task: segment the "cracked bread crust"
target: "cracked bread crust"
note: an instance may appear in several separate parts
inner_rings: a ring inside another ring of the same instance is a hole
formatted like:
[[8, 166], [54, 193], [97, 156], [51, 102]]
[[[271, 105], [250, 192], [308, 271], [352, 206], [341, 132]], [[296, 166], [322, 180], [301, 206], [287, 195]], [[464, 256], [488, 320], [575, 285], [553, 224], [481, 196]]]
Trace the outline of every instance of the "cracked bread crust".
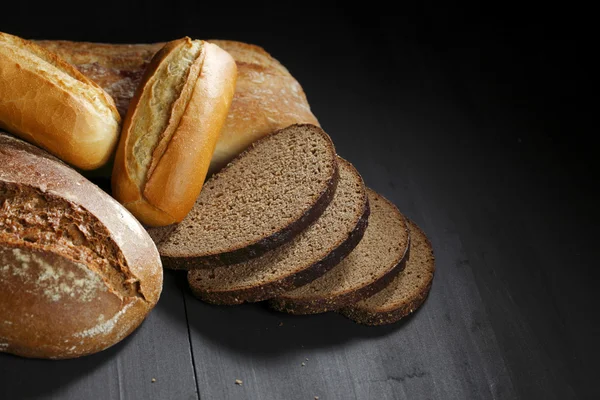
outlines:
[[137, 327], [158, 301], [162, 288], [162, 270], [159, 255], [152, 241], [138, 221], [113, 199], [73, 170], [47, 153], [11, 136], [0, 133], [0, 288], [0, 351], [34, 358], [71, 358], [98, 352], [120, 341]]

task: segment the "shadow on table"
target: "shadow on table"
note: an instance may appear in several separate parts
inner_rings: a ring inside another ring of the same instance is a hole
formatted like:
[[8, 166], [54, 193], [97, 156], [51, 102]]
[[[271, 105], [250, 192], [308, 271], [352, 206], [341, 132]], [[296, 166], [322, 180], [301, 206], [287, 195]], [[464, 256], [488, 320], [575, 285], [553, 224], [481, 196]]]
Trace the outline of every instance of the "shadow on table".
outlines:
[[213, 306], [197, 300], [187, 293], [186, 300], [191, 336], [198, 335], [207, 340], [213, 345], [226, 347], [237, 352], [266, 356], [275, 356], [301, 348], [306, 349], [316, 349], [330, 347], [354, 340], [366, 339], [386, 336], [403, 329], [412, 322], [412, 315], [394, 324], [375, 327], [360, 325], [335, 312], [315, 315], [296, 316], [278, 312], [270, 309], [266, 304], [249, 304], [229, 307]]
[[[107, 392], [106, 398], [111, 387], [118, 386], [119, 373], [118, 369], [119, 357], [127, 358], [136, 355], [141, 344], [151, 344], [149, 330], [166, 329], [165, 322], [172, 329], [187, 329], [181, 293], [182, 287], [182, 280], [175, 274], [166, 271], [162, 297], [155, 309], [141, 326], [125, 339], [113, 346], [99, 353], [77, 359], [65, 360], [48, 360], [28, 359], [6, 354], [0, 354], [0, 400], [8, 400], [24, 398], [61, 398], [64, 394], [70, 392], [69, 387], [81, 384], [87, 387], [96, 387]], [[175, 324], [181, 324], [180, 328]]]
[[76, 359], [62, 360], [50, 360], [28, 359], [6, 354], [0, 354], [0, 399], [35, 398], [60, 398], [60, 391], [91, 374], [95, 370], [112, 361], [122, 350], [136, 333], [134, 333], [116, 345], [106, 350], [96, 354]]

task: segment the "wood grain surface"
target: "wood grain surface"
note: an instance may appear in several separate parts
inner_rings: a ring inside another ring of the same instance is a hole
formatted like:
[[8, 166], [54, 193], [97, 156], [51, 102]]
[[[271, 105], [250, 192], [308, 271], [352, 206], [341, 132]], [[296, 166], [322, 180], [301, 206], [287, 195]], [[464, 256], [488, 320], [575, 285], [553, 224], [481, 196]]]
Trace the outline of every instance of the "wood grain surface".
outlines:
[[[598, 181], [588, 168], [585, 137], [563, 133], [570, 126], [577, 135], [580, 127], [564, 97], [569, 89], [547, 59], [554, 50], [567, 51], [544, 42], [533, 48], [541, 58], [520, 52], [533, 43], [531, 37], [515, 49], [509, 39], [487, 41], [494, 33], [480, 39], [459, 33], [444, 37], [442, 27], [424, 39], [405, 21], [386, 16], [364, 25], [341, 18], [327, 21], [327, 31], [305, 37], [289, 30], [276, 41], [268, 29], [252, 30], [249, 23], [228, 35], [217, 29], [202, 31], [186, 19], [169, 37], [147, 39], [164, 40], [186, 28], [198, 36], [231, 38], [261, 44], [282, 62], [302, 84], [315, 114], [332, 138], [340, 155], [354, 164], [369, 186], [390, 199], [429, 236], [434, 248], [437, 269], [430, 297], [419, 311], [400, 323], [379, 328], [360, 326], [335, 313], [311, 316], [290, 316], [273, 311], [261, 304], [226, 307], [209, 306], [192, 297], [182, 274], [167, 270], [164, 293], [156, 309], [134, 335], [103, 353], [77, 360], [50, 362], [0, 355], [0, 399], [40, 398], [165, 399], [415, 399], [600, 399], [596, 378], [599, 332], [592, 322], [597, 314], [598, 300], [593, 296], [597, 277], [596, 232], [599, 219], [593, 187]], [[85, 39], [110, 40], [87, 29]], [[57, 34], [37, 38], [78, 39]], [[272, 29], [284, 28], [285, 23], [278, 21]], [[136, 41], [137, 35], [119, 41]]]

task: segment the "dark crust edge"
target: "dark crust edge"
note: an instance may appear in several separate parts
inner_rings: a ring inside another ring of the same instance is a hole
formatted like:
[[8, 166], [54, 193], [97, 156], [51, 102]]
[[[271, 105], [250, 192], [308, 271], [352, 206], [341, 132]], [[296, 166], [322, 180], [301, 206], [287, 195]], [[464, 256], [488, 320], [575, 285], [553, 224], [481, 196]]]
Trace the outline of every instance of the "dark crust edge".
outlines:
[[[332, 149], [334, 170], [325, 190], [316, 201], [302, 216], [279, 231], [248, 246], [228, 252], [194, 257], [174, 257], [161, 255], [163, 266], [168, 269], [179, 270], [208, 269], [240, 263], [260, 256], [272, 250], [289, 241], [319, 218], [333, 199], [339, 179], [339, 168], [336, 153], [330, 138], [321, 128], [310, 124], [295, 124], [268, 135], [253, 144], [256, 145], [280, 131], [294, 127], [310, 126], [318, 129], [329, 141]], [[163, 237], [159, 243], [165, 240], [172, 232]], [[242, 157], [252, 146], [237, 157]]]
[[340, 309], [338, 313], [360, 324], [372, 326], [377, 326], [391, 324], [396, 322], [408, 316], [419, 309], [428, 297], [430, 290], [432, 286], [435, 274], [435, 258], [432, 245], [429, 239], [417, 224], [407, 219], [411, 229], [418, 230], [424, 237], [433, 257], [433, 264], [431, 274], [431, 278], [426, 286], [419, 292], [415, 295], [407, 302], [400, 304], [400, 306], [390, 311], [370, 311], [364, 308], [356, 306], [351, 306]]
[[192, 291], [195, 296], [204, 301], [212, 304], [223, 305], [233, 305], [247, 303], [257, 302], [270, 299], [277, 295], [286, 291], [295, 289], [309, 283], [318, 278], [333, 268], [355, 249], [362, 238], [368, 225], [368, 220], [370, 213], [370, 208], [368, 198], [364, 206], [362, 214], [353, 230], [341, 244], [331, 251], [323, 258], [302, 271], [284, 278], [261, 286], [233, 291], [219, 292], [207, 292], [195, 289], [188, 272], [188, 282]]
[[394, 323], [406, 317], [416, 311], [424, 303], [428, 296], [433, 282], [433, 278], [425, 288], [408, 302], [403, 304], [398, 308], [391, 311], [377, 312], [368, 311], [368, 310], [356, 307], [348, 307], [338, 310], [338, 313], [352, 320], [357, 323], [372, 326], [376, 326], [390, 324]]
[[269, 300], [269, 306], [273, 309], [279, 311], [297, 315], [302, 315], [323, 313], [340, 309], [356, 303], [373, 295], [382, 290], [390, 284], [398, 274], [404, 270], [410, 251], [410, 241], [411, 239], [408, 220], [397, 208], [393, 203], [381, 195], [371, 190], [375, 194], [394, 208], [404, 223], [405, 230], [407, 234], [407, 241], [406, 246], [400, 256], [390, 269], [383, 275], [373, 282], [355, 290], [351, 290], [334, 297], [329, 297], [302, 299], [296, 299], [283, 296]]
[[297, 300], [284, 297], [270, 299], [269, 306], [275, 310], [297, 315], [315, 314], [338, 310], [349, 305], [371, 296], [382, 290], [390, 284], [398, 274], [404, 270], [409, 252], [409, 246], [407, 246], [399, 262], [387, 272], [378, 279], [370, 284], [356, 290], [348, 292], [332, 298], [324, 298], [305, 300]]

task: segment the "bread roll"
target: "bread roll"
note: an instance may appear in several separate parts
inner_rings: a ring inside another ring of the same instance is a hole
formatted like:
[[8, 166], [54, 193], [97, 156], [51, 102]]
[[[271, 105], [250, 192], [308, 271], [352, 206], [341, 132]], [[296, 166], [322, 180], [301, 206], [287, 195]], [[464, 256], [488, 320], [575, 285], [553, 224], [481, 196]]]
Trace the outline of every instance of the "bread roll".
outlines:
[[240, 42], [230, 41], [213, 40], [211, 42], [219, 45], [231, 54], [238, 64], [238, 82], [234, 99], [226, 122], [212, 158], [210, 168], [211, 173], [219, 170], [255, 141], [271, 133], [294, 124], [309, 124], [320, 126], [318, 121], [312, 113], [302, 87], [286, 68], [261, 47]]
[[101, 88], [61, 58], [33, 43], [5, 33], [0, 32], [0, 126], [14, 134], [47, 150], [68, 163], [85, 170], [95, 169], [105, 164], [111, 156], [118, 140], [119, 127], [121, 120], [112, 98]]
[[136, 328], [158, 301], [162, 288], [162, 269], [159, 255], [151, 239], [136, 219], [116, 201], [75, 171], [42, 150], [4, 133], [0, 134], [0, 351], [27, 357], [44, 358], [72, 358], [98, 352], [120, 341]]
[[153, 58], [129, 107], [115, 161], [112, 179], [113, 195], [147, 226], [162, 226], [179, 222], [188, 214], [201, 190], [215, 146], [226, 118], [233, 96], [237, 74], [235, 62], [228, 53], [213, 44], [188, 38], [184, 38], [166, 44]]
[[[302, 87], [285, 67], [259, 46], [234, 41], [212, 40], [210, 42], [229, 52], [236, 62], [238, 71], [237, 84], [231, 107], [211, 161], [209, 173], [219, 170], [251, 143], [268, 134], [296, 123], [320, 125], [312, 113]], [[160, 49], [161, 44], [108, 44], [62, 41], [40, 41], [39, 44], [60, 55], [78, 68], [91, 79], [95, 81], [114, 97], [121, 112], [125, 113], [129, 102], [141, 78], [143, 69], [154, 53]]]

